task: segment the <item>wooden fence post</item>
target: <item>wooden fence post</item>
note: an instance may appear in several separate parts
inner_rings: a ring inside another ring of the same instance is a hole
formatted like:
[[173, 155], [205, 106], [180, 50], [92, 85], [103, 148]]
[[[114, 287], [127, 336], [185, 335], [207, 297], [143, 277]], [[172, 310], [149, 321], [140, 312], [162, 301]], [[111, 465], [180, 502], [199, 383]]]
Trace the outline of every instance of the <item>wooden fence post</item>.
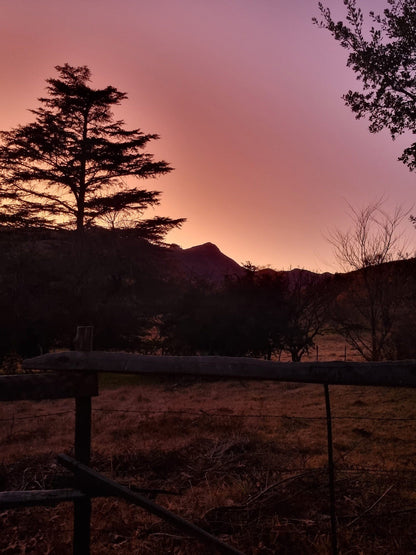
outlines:
[[75, 350], [80, 351], [92, 351], [93, 345], [93, 326], [78, 326], [76, 331], [76, 335], [74, 339], [74, 346]]
[[[89, 466], [90, 462], [91, 448], [91, 396], [76, 396], [76, 403], [75, 428], [75, 458], [83, 464]], [[91, 498], [82, 499], [74, 501], [74, 522], [73, 551], [74, 555], [90, 555], [90, 531], [91, 509]], [[75, 350], [87, 352], [92, 350], [93, 336], [93, 326], [78, 326], [74, 343]]]

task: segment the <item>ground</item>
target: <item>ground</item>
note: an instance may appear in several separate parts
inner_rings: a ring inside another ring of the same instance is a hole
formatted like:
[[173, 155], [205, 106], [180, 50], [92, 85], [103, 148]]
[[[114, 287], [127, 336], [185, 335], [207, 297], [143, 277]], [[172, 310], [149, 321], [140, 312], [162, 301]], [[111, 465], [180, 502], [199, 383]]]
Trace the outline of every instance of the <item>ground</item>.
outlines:
[[[207, 530], [246, 554], [299, 553], [331, 553], [325, 407], [323, 385], [230, 380], [204, 381], [192, 379], [147, 379], [106, 375], [100, 378], [100, 395], [93, 399], [92, 468], [130, 487], [150, 489], [157, 502]], [[416, 441], [416, 391], [410, 389], [339, 386], [329, 388], [333, 417], [338, 537], [341, 554], [416, 553]], [[56, 462], [56, 453], [73, 454], [74, 400], [0, 403], [0, 490], [52, 489], [68, 486], [70, 477]], [[93, 500], [92, 554], [209, 554], [213, 552], [140, 509], [113, 498]], [[68, 554], [72, 552], [72, 507], [67, 503], [54, 507], [1, 511], [0, 553], [10, 554]], [[325, 359], [338, 358], [332, 356], [329, 348]]]

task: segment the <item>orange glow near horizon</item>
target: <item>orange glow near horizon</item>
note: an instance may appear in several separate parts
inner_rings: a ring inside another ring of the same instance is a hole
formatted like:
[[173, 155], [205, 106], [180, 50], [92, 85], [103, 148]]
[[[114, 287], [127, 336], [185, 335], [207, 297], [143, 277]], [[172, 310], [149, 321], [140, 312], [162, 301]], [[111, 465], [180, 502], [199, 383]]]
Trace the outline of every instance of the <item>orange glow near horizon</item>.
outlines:
[[[358, 208], [385, 196], [387, 209], [400, 204], [406, 209], [414, 204], [414, 178], [397, 159], [406, 141], [392, 142], [387, 134], [369, 135], [366, 122], [357, 122], [341, 100], [341, 95], [356, 84], [353, 74], [345, 66], [346, 55], [327, 33], [312, 25], [311, 18], [318, 13], [317, 2], [306, 0], [292, 2], [201, 0], [154, 0], [150, 3], [135, 0], [74, 2], [45, 0], [35, 3], [4, 2], [0, 26], [2, 86], [0, 93], [1, 117], [0, 129], [8, 129], [33, 118], [27, 110], [37, 106], [37, 97], [44, 95], [45, 79], [54, 75], [55, 64], [88, 65], [92, 72], [92, 85], [99, 87], [112, 84], [130, 96], [115, 113], [125, 120], [127, 128], [137, 127], [160, 134], [161, 139], [149, 145], [149, 151], [172, 164], [176, 171], [142, 186], [162, 191], [162, 203], [153, 213], [189, 219], [181, 229], [170, 232], [166, 240], [188, 247], [210, 241], [239, 263], [250, 260], [253, 264], [281, 269], [300, 267], [318, 271], [336, 271], [331, 248], [325, 237], [331, 229], [348, 226], [347, 202]], [[344, 12], [342, 0], [327, 0], [327, 4], [342, 18]], [[364, 11], [383, 9], [378, 0], [362, 0]], [[410, 223], [406, 231], [414, 244]]]

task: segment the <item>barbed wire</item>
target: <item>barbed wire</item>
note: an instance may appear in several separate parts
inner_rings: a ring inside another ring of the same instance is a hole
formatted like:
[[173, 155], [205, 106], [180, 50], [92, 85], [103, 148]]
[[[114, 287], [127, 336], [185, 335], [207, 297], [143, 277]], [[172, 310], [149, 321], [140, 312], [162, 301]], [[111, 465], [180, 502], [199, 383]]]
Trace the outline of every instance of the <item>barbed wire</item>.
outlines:
[[[197, 411], [152, 409], [144, 410], [119, 409], [93, 408], [92, 412], [118, 412], [140, 414], [176, 414], [196, 416], [204, 416], [224, 418], [277, 418], [303, 420], [327, 420], [326, 415], [318, 416], [291, 415], [285, 414], [254, 413], [248, 414], [220, 413], [201, 410]], [[344, 415], [339, 416], [331, 416], [331, 420], [367, 420], [371, 421], [416, 422], [416, 417], [403, 418], [389, 417], [355, 416]]]
[[73, 410], [66, 410], [68, 411], [63, 411], [52, 413], [44, 413], [36, 415], [26, 416], [14, 416], [7, 418], [3, 419], [0, 419], [0, 422], [7, 422], [21, 420], [28, 420], [47, 417], [54, 416], [60, 416], [66, 414], [73, 414], [76, 412]]
[[[120, 413], [127, 413], [147, 415], [152, 414], [195, 416], [205, 416], [217, 418], [254, 418], [287, 419], [313, 421], [326, 421], [326, 415], [318, 416], [307, 416], [299, 415], [277, 414], [261, 413], [241, 414], [217, 412], [212, 412], [201, 410], [197, 411], [185, 410], [177, 410], [151, 409], [143, 410], [121, 409], [93, 408], [91, 412]], [[383, 416], [384, 417], [362, 416], [341, 415], [331, 417], [332, 420], [358, 420], [377, 421], [400, 422], [416, 422], [416, 417], [404, 417], [400, 418]], [[74, 414], [75, 410], [68, 410], [56, 412], [25, 416], [14, 416], [7, 418], [1, 418], [0, 422], [7, 422], [21, 420], [27, 420], [57, 416], [61, 416], [67, 414]]]

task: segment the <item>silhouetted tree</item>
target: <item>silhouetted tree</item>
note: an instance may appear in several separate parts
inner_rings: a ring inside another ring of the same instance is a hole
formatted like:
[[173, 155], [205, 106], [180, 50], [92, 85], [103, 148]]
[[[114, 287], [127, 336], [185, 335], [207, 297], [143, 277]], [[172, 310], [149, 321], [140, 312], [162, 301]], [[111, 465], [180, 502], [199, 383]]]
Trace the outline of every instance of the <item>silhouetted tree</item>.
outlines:
[[397, 272], [396, 267], [386, 263], [407, 257], [401, 244], [400, 224], [408, 213], [397, 207], [392, 216], [382, 210], [382, 203], [378, 201], [360, 210], [351, 209], [352, 228], [346, 232], [336, 231], [329, 239], [334, 248], [336, 258], [345, 270], [354, 270], [346, 290], [339, 295], [333, 313], [336, 330], [343, 335], [348, 343], [352, 346], [367, 360], [380, 360], [392, 356], [391, 334], [400, 317], [405, 296], [407, 275]]
[[304, 270], [295, 270], [288, 274], [289, 278], [285, 288], [283, 303], [284, 312], [283, 325], [281, 329], [281, 340], [282, 350], [289, 353], [293, 362], [299, 362], [305, 354], [309, 353], [310, 349], [315, 346], [315, 338], [322, 333], [328, 322], [328, 312], [331, 296], [326, 277], [312, 274]]
[[164, 161], [153, 161], [153, 155], [144, 151], [149, 142], [158, 138], [157, 134], [144, 134], [140, 129], [126, 130], [123, 121], [114, 119], [112, 108], [128, 97], [110, 85], [102, 89], [91, 88], [88, 84], [91, 74], [87, 66], [75, 67], [66, 64], [56, 67], [58, 78], [47, 79], [48, 96], [40, 99], [40, 107], [31, 111], [36, 117], [34, 122], [1, 132], [0, 161], [0, 224], [16, 227], [39, 226], [76, 228], [79, 232], [98, 224], [108, 227], [128, 227], [149, 238], [159, 239], [171, 228], [182, 224], [182, 219], [157, 218], [140, 221], [144, 209], [159, 203], [160, 192], [137, 188], [126, 182], [127, 178], [150, 178], [169, 172], [172, 168]]
[[[318, 3], [322, 18], [319, 22], [315, 17], [314, 22], [329, 31], [337, 42], [349, 51], [347, 66], [352, 68], [361, 84], [361, 91], [349, 91], [344, 97], [346, 104], [351, 108], [357, 119], [368, 116], [370, 124], [369, 130], [373, 133], [388, 129], [393, 139], [406, 132], [416, 133], [416, 4], [414, 0], [387, 0], [388, 6], [380, 16], [370, 11], [369, 22], [364, 22], [363, 12], [357, 5], [356, 0], [343, 0], [347, 10], [346, 21], [335, 22], [329, 9]], [[414, 141], [403, 153], [400, 158], [412, 171], [416, 169], [416, 145]]]
[[408, 212], [399, 207], [395, 208], [394, 212], [390, 214], [383, 209], [383, 201], [379, 200], [360, 209], [356, 209], [349, 204], [352, 226], [348, 231], [335, 230], [328, 238], [334, 249], [335, 258], [344, 270], [349, 271], [376, 265], [394, 260], [402, 259], [407, 257], [400, 227], [403, 222], [408, 216]]

